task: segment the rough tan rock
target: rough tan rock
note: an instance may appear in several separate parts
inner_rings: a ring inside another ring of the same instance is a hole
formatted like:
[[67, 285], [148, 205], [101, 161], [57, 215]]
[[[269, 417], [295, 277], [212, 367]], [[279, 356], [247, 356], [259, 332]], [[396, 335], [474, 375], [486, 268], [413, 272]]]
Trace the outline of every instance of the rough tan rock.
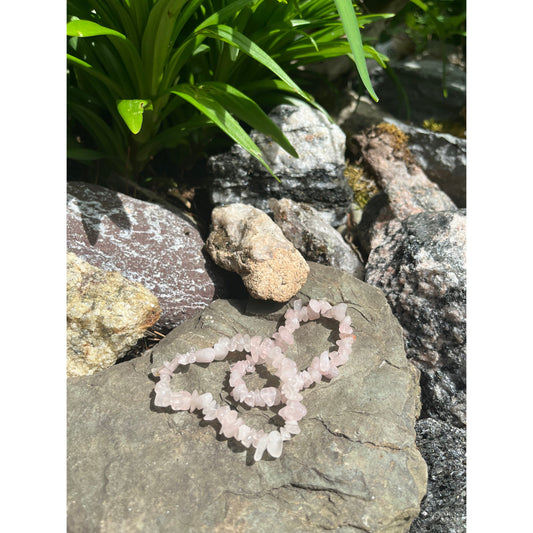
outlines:
[[206, 249], [218, 265], [227, 270], [233, 271], [240, 275], [252, 298], [282, 302], [287, 301], [299, 291], [306, 281], [309, 270], [307, 263], [290, 241], [285, 238], [281, 229], [262, 211], [252, 206], [243, 204], [233, 204], [228, 206], [215, 208], [212, 213], [212, 221], [213, 229], [206, 242]]
[[162, 312], [156, 297], [140, 284], [128, 281], [118, 272], [107, 272], [89, 264], [69, 251], [67, 257], [67, 377], [89, 375], [99, 370], [109, 367], [143, 336], [145, 330], [156, 322]]

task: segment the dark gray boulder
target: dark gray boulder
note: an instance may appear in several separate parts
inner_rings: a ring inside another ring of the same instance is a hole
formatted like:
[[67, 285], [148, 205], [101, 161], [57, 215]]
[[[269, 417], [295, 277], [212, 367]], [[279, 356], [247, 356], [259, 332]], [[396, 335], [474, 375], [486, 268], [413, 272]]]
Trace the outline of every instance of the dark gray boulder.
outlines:
[[202, 250], [204, 243], [197, 228], [177, 209], [171, 211], [159, 205], [139, 200], [97, 185], [80, 182], [69, 182], [67, 186], [67, 248], [92, 265], [107, 271], [118, 271], [128, 280], [140, 283], [156, 296], [162, 309], [161, 317], [155, 326], [170, 329], [203, 308], [217, 296], [224, 294], [222, 272]]
[[427, 494], [421, 504], [421, 512], [411, 526], [410, 533], [466, 533], [466, 430], [435, 419], [420, 419], [415, 425], [417, 434], [416, 440], [417, 445], [428, 466], [428, 487]]
[[354, 195], [343, 174], [345, 166], [345, 135], [338, 126], [330, 122], [323, 113], [302, 102], [293, 105], [282, 104], [273, 109], [269, 116], [280, 128], [299, 154], [299, 158], [292, 157], [268, 137], [256, 131], [252, 131], [250, 136], [261, 150], [266, 161], [281, 182], [272, 177], [262, 165], [239, 145], [235, 145], [227, 152], [213, 156], [207, 162], [209, 177], [209, 193], [212, 204], [218, 206], [223, 204], [242, 203], [250, 204], [271, 215], [268, 199], [286, 197], [298, 202], [309, 203], [325, 215], [330, 225], [339, 226], [345, 219]]
[[[156, 408], [153, 404], [154, 381], [150, 370], [191, 347], [210, 347], [221, 335], [232, 336], [237, 332], [266, 336], [277, 330], [286, 305], [250, 300], [217, 300], [172, 331], [152, 352], [117, 365], [95, 375], [68, 379], [68, 529], [70, 533], [106, 531], [173, 532], [252, 531], [259, 533], [330, 530], [387, 533], [407, 532], [417, 512], [426, 487], [426, 467], [415, 445], [414, 423], [420, 406], [417, 369], [405, 358], [401, 329], [381, 292], [335, 268], [310, 263], [310, 275], [298, 298], [326, 298], [332, 303], [346, 301], [357, 338], [351, 357], [335, 380], [319, 383], [303, 392], [307, 415], [300, 423], [302, 432], [285, 444], [281, 458], [254, 462], [251, 451], [218, 435], [218, 423], [207, 423], [195, 414]], [[212, 392], [217, 401], [230, 401], [228, 381], [228, 360], [207, 365], [192, 365], [175, 374], [172, 388]], [[303, 368], [335, 340], [326, 322], [305, 323], [296, 333], [296, 344], [288, 353]], [[246, 422], [267, 427], [278, 422], [272, 409], [247, 409], [239, 404], [238, 409]]]
[[446, 85], [448, 93], [447, 98], [443, 94], [442, 61], [438, 59], [426, 58], [422, 59], [411, 59], [403, 61], [390, 61], [389, 64], [409, 101], [410, 107], [410, 117], [408, 117], [406, 108], [402, 93], [393, 78], [387, 74], [386, 70], [379, 68], [372, 69], [370, 74], [373, 86], [380, 99], [380, 105], [391, 114], [401, 120], [410, 120], [416, 124], [421, 124], [424, 120], [432, 118], [437, 121], [455, 121], [462, 120], [461, 115], [466, 105], [466, 72], [456, 65], [448, 63], [446, 67]]

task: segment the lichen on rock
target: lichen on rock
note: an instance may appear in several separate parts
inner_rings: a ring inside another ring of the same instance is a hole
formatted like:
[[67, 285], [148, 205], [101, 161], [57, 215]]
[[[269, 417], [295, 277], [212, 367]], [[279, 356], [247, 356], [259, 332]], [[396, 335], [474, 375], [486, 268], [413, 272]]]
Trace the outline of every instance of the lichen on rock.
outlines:
[[157, 298], [139, 283], [133, 283], [126, 279], [118, 272], [107, 272], [89, 264], [71, 252], [67, 252], [67, 377], [89, 375], [110, 366], [143, 336], [146, 330], [158, 320], [161, 311]]

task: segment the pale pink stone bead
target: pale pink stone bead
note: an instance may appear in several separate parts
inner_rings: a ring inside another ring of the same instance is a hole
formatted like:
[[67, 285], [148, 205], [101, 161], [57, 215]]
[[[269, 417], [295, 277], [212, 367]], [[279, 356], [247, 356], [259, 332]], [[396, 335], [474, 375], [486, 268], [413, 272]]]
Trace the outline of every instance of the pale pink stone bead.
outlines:
[[307, 320], [315, 320], [320, 317], [320, 313], [317, 311], [316, 311], [311, 307], [307, 306]]
[[231, 371], [233, 372], [230, 372], [229, 384], [231, 387], [235, 387], [235, 386], [244, 384], [245, 383], [241, 374], [237, 372]]
[[347, 308], [347, 304], [343, 303], [340, 303], [332, 307], [332, 314], [335, 319], [340, 322], [346, 315]]
[[346, 363], [349, 359], [349, 353], [345, 348], [344, 350], [337, 352], [332, 352], [331, 357], [331, 363], [337, 367], [342, 365]]
[[154, 400], [154, 404], [159, 407], [168, 407], [170, 403], [171, 395], [171, 390], [167, 389], [157, 393]]
[[257, 407], [265, 407], [266, 403], [261, 394], [261, 390], [255, 390], [253, 391], [254, 397], [254, 405]]
[[295, 312], [299, 312], [302, 308], [303, 304], [301, 299], [296, 299], [293, 304], [293, 308]]
[[250, 427], [243, 423], [243, 424], [239, 426], [237, 436], [236, 438], [248, 449], [252, 443], [253, 437], [253, 431]]
[[286, 326], [288, 330], [292, 333], [300, 327], [300, 324], [297, 317], [295, 316], [286, 320], [285, 326]]
[[212, 362], [215, 358], [215, 350], [212, 348], [204, 348], [206, 349], [202, 349], [195, 352], [196, 362], [201, 363], [208, 363]]
[[237, 343], [235, 339], [235, 337], [234, 337], [230, 339], [229, 340], [228, 352], [233, 352], [237, 350]]
[[253, 392], [249, 392], [243, 397], [242, 402], [251, 407], [255, 407], [255, 396]]
[[216, 417], [219, 422], [223, 422], [222, 421], [230, 410], [231, 410], [229, 406], [225, 405], [220, 407], [216, 410]]
[[259, 361], [261, 354], [261, 344], [262, 338], [259, 336], [255, 336], [251, 338], [250, 343], [250, 357], [253, 362], [256, 363]]
[[181, 365], [185, 365], [192, 364], [196, 362], [196, 357], [194, 352], [188, 352], [184, 354], [182, 354], [179, 358], [179, 364]]
[[211, 404], [212, 400], [213, 402], [213, 397], [211, 393], [207, 392], [208, 393], [201, 394], [198, 398], [196, 402], [197, 404], [197, 409], [203, 409]]
[[257, 445], [260, 439], [264, 436], [265, 436], [265, 432], [262, 430], [253, 430], [252, 437], [252, 445], [255, 447], [257, 447]]
[[304, 381], [299, 372], [297, 372], [296, 375], [286, 380], [285, 382], [297, 391], [303, 390], [304, 386]]
[[285, 425], [284, 426], [287, 431], [291, 434], [295, 435], [300, 433], [300, 429], [298, 423], [295, 421], [286, 421]]
[[323, 372], [324, 377], [329, 378], [327, 379], [332, 379], [336, 378], [339, 374], [339, 370], [338, 369], [335, 365], [331, 364], [328, 370], [324, 373]]
[[281, 427], [279, 430], [281, 436], [284, 441], [290, 440], [291, 436], [290, 432], [284, 427]]
[[170, 391], [170, 377], [168, 376], [163, 375], [162, 377], [161, 375], [159, 382], [155, 385], [154, 389], [156, 393], [159, 393], [167, 390]]
[[226, 438], [233, 438], [237, 436], [239, 427], [243, 423], [242, 420], [237, 420], [236, 422], [230, 425], [227, 425], [224, 427], [223, 434]]
[[286, 381], [291, 378], [296, 377], [298, 373], [298, 368], [294, 360], [284, 357], [281, 362], [281, 366], [279, 370], [280, 371], [275, 374], [279, 376], [282, 381]]
[[222, 424], [230, 424], [236, 421], [238, 417], [238, 412], [234, 410], [233, 410], [228, 407], [228, 409], [226, 410], [221, 409], [220, 415], [218, 417], [219, 422]]
[[320, 354], [319, 359], [319, 369], [322, 374], [324, 374], [328, 371], [330, 366], [329, 353], [328, 351], [325, 351]]
[[248, 393], [248, 390], [244, 382], [236, 385], [231, 392], [232, 397], [237, 401], [242, 402], [244, 398]]
[[229, 339], [226, 337], [221, 337], [218, 341], [213, 347], [215, 354], [215, 360], [219, 361], [225, 359], [229, 351]]
[[256, 450], [254, 456], [254, 461], [260, 461], [267, 446], [268, 439], [268, 435], [264, 435], [259, 438], [256, 446]]
[[194, 390], [191, 395], [191, 400], [189, 409], [191, 413], [192, 412], [198, 407], [199, 395], [197, 391], [198, 390]]
[[181, 391], [177, 392], [172, 392], [170, 398], [170, 407], [175, 410], [187, 410], [190, 408], [191, 400], [191, 394], [186, 391]]
[[294, 343], [294, 338], [290, 330], [285, 326], [281, 326], [278, 331], [281, 339], [289, 345], [295, 344]]
[[309, 320], [308, 315], [307, 307], [303, 307], [298, 313], [298, 318], [300, 322], [306, 322]]
[[305, 370], [300, 373], [300, 375], [303, 380], [303, 384], [304, 388], [308, 388], [314, 381], [309, 372], [310, 371]]
[[221, 424], [221, 428], [220, 433], [224, 434], [225, 438], [230, 438], [238, 435], [238, 428], [243, 424], [243, 420], [239, 417], [237, 411], [230, 410], [229, 413], [225, 414], [222, 420], [220, 420]]
[[217, 412], [219, 408], [218, 404], [213, 400], [213, 403], [209, 406], [203, 409], [202, 411], [204, 420], [208, 421], [213, 420], [217, 418]]
[[324, 300], [320, 300], [322, 301], [319, 301], [320, 307], [320, 312], [322, 315], [323, 316], [327, 316], [327, 314], [330, 310], [332, 307], [330, 303]]
[[294, 308], [288, 308], [284, 315], [284, 318], [287, 320], [298, 316]]
[[271, 406], [275, 405], [278, 389], [277, 389], [273, 387], [265, 387], [267, 388], [263, 388], [260, 392], [262, 398], [267, 406], [271, 407]]
[[288, 422], [293, 421], [298, 421], [302, 419], [308, 411], [303, 404], [297, 401], [289, 400], [284, 408], [280, 409], [279, 414], [282, 418]]
[[202, 412], [204, 415], [208, 412], [215, 411], [218, 407], [218, 406], [215, 400], [213, 398], [211, 401], [205, 404], [202, 408]]
[[233, 373], [240, 375], [241, 377], [245, 375], [246, 374], [247, 362], [244, 360], [240, 360], [230, 366], [230, 372]]
[[320, 305], [318, 301], [313, 299], [312, 298], [309, 302], [307, 309], [307, 313], [309, 321], [310, 320], [315, 320], [319, 318], [320, 316]]
[[290, 400], [295, 401], [300, 401], [304, 398], [303, 397], [295, 388], [285, 383], [284, 383], [281, 388], [281, 394], [282, 398], [286, 401]]
[[341, 350], [341, 348], [351, 350], [351, 349], [353, 342], [353, 338], [351, 337], [346, 337], [336, 341], [336, 343], [339, 347]]
[[281, 456], [283, 447], [283, 440], [279, 431], [274, 430], [268, 434], [267, 445], [266, 449], [269, 454], [274, 458], [278, 458]]
[[310, 367], [308, 371], [311, 377], [315, 383], [319, 383], [321, 381], [322, 377], [322, 375], [318, 369], [319, 368], [316, 368]]
[[251, 339], [250, 335], [246, 334], [244, 334], [243, 337], [243, 348], [246, 352], [250, 352], [251, 346]]
[[353, 330], [350, 326], [351, 322], [351, 318], [350, 316], [346, 316], [341, 322], [339, 326], [339, 334], [341, 338], [348, 337], [346, 336], [350, 336], [353, 334]]
[[164, 366], [160, 368], [156, 370], [157, 369], [152, 369], [152, 374], [157, 377], [157, 376], [161, 377], [164, 376], [168, 376], [172, 375], [173, 371], [172, 371], [168, 368]]

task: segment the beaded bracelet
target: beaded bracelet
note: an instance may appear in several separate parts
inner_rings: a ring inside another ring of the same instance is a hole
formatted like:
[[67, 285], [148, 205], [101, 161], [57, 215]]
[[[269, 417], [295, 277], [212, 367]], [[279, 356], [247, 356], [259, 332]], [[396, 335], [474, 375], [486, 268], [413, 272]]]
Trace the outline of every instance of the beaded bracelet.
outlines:
[[[271, 457], [277, 458], [281, 456], [284, 441], [301, 432], [298, 423], [308, 412], [302, 402], [301, 390], [321, 381], [322, 377], [333, 379], [338, 375], [338, 368], [348, 360], [355, 337], [351, 325], [351, 318], [346, 314], [347, 305], [343, 303], [332, 306], [326, 301], [311, 299], [306, 307], [301, 300], [296, 300], [292, 309], [288, 309], [285, 314], [285, 323], [269, 338], [239, 334], [231, 338], [221, 337], [213, 347], [176, 355], [172, 361], [163, 363], [162, 367], [152, 370], [152, 374], [160, 379], [155, 388], [155, 406], [170, 407], [174, 410], [201, 410], [204, 420], [217, 420], [221, 423], [220, 433], [227, 438], [235, 438], [247, 448], [255, 447], [254, 461], [260, 461], [266, 448]], [[270, 407], [284, 403], [278, 414], [285, 420], [284, 426], [268, 433], [249, 427], [234, 409], [227, 405], [221, 406], [214, 400], [211, 393], [200, 394], [195, 390], [191, 393], [187, 391], [173, 392], [170, 387], [171, 378], [178, 366], [194, 363], [208, 363], [225, 359], [230, 352], [246, 352], [246, 358], [231, 365], [229, 382], [232, 398], [251, 407]], [[319, 319], [321, 316], [339, 321], [339, 338], [336, 342], [338, 349], [330, 353], [326, 350], [314, 358], [307, 370], [299, 371], [295, 361], [286, 356], [285, 352], [294, 342], [294, 332], [305, 322]], [[256, 365], [265, 364], [270, 372], [279, 378], [279, 387], [269, 387], [249, 391], [244, 380], [245, 375], [256, 371]]]

